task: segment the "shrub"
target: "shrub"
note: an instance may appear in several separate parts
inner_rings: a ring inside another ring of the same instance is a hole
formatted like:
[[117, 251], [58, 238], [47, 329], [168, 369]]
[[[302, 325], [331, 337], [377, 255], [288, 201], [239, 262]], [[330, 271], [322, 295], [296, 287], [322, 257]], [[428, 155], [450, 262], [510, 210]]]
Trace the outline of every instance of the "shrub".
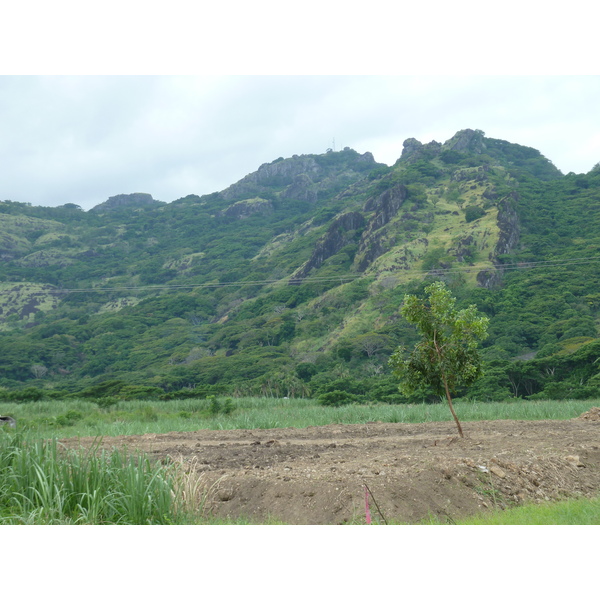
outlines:
[[150, 396], [153, 397], [163, 393], [163, 389], [154, 386], [138, 385], [125, 385], [120, 389], [119, 393], [126, 399], [142, 399], [146, 398]]
[[321, 394], [318, 398], [319, 404], [326, 406], [340, 406], [356, 402], [360, 402], [362, 398], [360, 396], [341, 390], [335, 390]]
[[64, 415], [60, 415], [55, 418], [56, 424], [62, 427], [66, 427], [71, 426], [83, 419], [83, 414], [78, 411], [72, 410], [68, 410]]
[[354, 379], [350, 377], [338, 379], [323, 384], [316, 389], [317, 394], [324, 394], [329, 392], [340, 391], [348, 392], [352, 395], [363, 395], [367, 392], [368, 388], [367, 384], [361, 380]]
[[36, 402], [41, 401], [44, 397], [44, 392], [37, 388], [31, 387], [27, 387], [22, 389], [13, 391], [8, 393], [6, 400], [17, 403], [21, 403]]
[[111, 396], [117, 393], [126, 385], [124, 381], [118, 380], [109, 380], [90, 387], [77, 394], [77, 396], [85, 398], [97, 398], [105, 396]]
[[474, 205], [470, 205], [465, 208], [465, 219], [467, 223], [471, 222], [478, 219], [482, 217], [486, 214], [485, 210], [482, 207]]
[[216, 397], [214, 396], [208, 396], [208, 398], [206, 398], [210, 401], [209, 408], [209, 413], [214, 416], [220, 413], [222, 409], [222, 407], [220, 403]]
[[398, 386], [397, 382], [388, 379], [379, 381], [373, 385], [368, 395], [370, 399], [379, 402], [391, 404], [408, 403], [410, 402], [409, 398], [399, 392]]
[[115, 396], [103, 396], [103, 397], [91, 399], [93, 400], [91, 401], [98, 405], [99, 408], [107, 410], [116, 405], [122, 398]]

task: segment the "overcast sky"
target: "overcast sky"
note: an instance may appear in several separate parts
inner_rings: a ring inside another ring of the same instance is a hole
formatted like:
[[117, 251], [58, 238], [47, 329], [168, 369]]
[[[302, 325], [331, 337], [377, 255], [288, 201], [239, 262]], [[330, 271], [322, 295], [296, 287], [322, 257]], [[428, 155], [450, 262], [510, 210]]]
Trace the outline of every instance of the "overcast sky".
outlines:
[[72, 0], [7, 4], [0, 46], [0, 199], [52, 206], [73, 202], [87, 209], [119, 193], [147, 192], [166, 203], [187, 195], [218, 192], [267, 162], [283, 157], [350, 147], [390, 166], [400, 157], [405, 138], [443, 142], [463, 128], [482, 129], [487, 135], [538, 149], [563, 172], [588, 172], [600, 159], [600, 75], [598, 71], [595, 23], [586, 0], [573, 0], [559, 11], [539, 11], [539, 3], [507, 0], [488, 14], [477, 0], [400, 4], [386, 0], [373, 0], [363, 8], [330, 0], [304, 0], [302, 10], [273, 1], [206, 3], [171, 0], [167, 8], [140, 0], [104, 0], [101, 11]]
[[348, 146], [361, 153], [371, 151], [377, 161], [392, 165], [401, 155], [403, 141], [411, 136], [424, 143], [434, 140], [442, 143], [462, 128], [482, 129], [487, 136], [537, 148], [563, 172], [588, 172], [600, 159], [600, 76], [470, 76], [466, 77], [420, 76], [5, 76], [0, 77], [0, 199], [54, 206], [70, 202], [87, 209], [119, 193], [146, 192], [167, 203], [191, 193], [200, 195], [222, 190], [268, 161], [297, 154], [319, 153]]

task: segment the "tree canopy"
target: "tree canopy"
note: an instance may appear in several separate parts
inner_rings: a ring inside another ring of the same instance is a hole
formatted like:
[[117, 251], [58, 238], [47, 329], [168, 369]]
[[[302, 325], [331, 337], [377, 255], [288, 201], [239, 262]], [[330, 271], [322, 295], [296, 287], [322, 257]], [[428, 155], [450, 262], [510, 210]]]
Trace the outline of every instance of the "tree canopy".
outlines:
[[475, 304], [463, 310], [455, 310], [456, 299], [452, 297], [444, 283], [438, 281], [425, 288], [427, 298], [423, 300], [414, 295], [405, 295], [401, 313], [408, 321], [416, 326], [423, 339], [416, 344], [409, 356], [405, 359], [405, 348], [401, 346], [389, 359], [394, 372], [400, 379], [400, 390], [409, 392], [424, 385], [430, 386], [437, 395], [445, 395], [460, 434], [463, 438], [462, 428], [452, 405], [452, 397], [458, 386], [470, 385], [478, 379], [482, 373], [480, 356], [477, 348], [479, 340], [483, 340], [487, 336], [488, 318], [484, 316], [479, 316]]

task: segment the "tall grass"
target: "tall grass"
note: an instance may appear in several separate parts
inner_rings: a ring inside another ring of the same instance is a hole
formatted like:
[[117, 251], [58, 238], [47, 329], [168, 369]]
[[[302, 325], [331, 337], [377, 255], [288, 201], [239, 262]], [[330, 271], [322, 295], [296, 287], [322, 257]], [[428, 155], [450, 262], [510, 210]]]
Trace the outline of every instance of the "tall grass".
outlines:
[[1, 434], [0, 439], [0, 524], [167, 524], [188, 522], [197, 518], [202, 507], [202, 496], [198, 488], [191, 488], [190, 480], [177, 465], [166, 466], [153, 463], [143, 455], [131, 456], [115, 450], [109, 453], [95, 448], [85, 451], [64, 450], [56, 440], [44, 441], [27, 439], [21, 435]]
[[[264, 429], [290, 427], [300, 428], [338, 423], [342, 424], [363, 423], [370, 421], [416, 423], [453, 420], [446, 404], [352, 404], [338, 407], [322, 406], [316, 400], [303, 398], [269, 398], [250, 397], [231, 399], [231, 413], [213, 411], [207, 399], [187, 399], [167, 401], [121, 401], [109, 408], [102, 409], [92, 402], [83, 400], [40, 402], [27, 404], [0, 404], [0, 414], [8, 414], [16, 418], [18, 430], [33, 433], [41, 437], [55, 437], [137, 435], [147, 433], [164, 433], [174, 431], [194, 431], [200, 429]], [[510, 419], [517, 420], [568, 419], [575, 417], [600, 404], [600, 400], [573, 400], [494, 402], [456, 402], [455, 408], [461, 421]]]

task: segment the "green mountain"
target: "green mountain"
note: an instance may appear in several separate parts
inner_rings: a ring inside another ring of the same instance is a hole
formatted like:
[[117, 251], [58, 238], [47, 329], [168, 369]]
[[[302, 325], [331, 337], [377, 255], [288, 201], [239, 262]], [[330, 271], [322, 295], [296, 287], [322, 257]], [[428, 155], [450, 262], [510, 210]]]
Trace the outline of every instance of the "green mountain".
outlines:
[[387, 357], [399, 343], [414, 343], [415, 333], [400, 317], [399, 308], [405, 293], [419, 293], [432, 278], [446, 281], [462, 306], [474, 303], [491, 318], [491, 334], [484, 347], [488, 374], [468, 393], [481, 398], [504, 399], [513, 396], [592, 394], [595, 388], [600, 345], [597, 328], [600, 294], [598, 288], [600, 167], [585, 175], [563, 174], [535, 149], [487, 137], [479, 130], [463, 130], [444, 143], [405, 140], [400, 159], [391, 167], [376, 163], [372, 155], [351, 150], [276, 159], [221, 192], [203, 196], [191, 195], [166, 205], [146, 193], [114, 196], [86, 213], [73, 203], [52, 209], [8, 201], [0, 202], [0, 384], [9, 396], [24, 388], [38, 388], [47, 394], [116, 392], [173, 395], [190, 389], [287, 395], [338, 393], [338, 401], [378, 400], [391, 402], [430, 399], [427, 395], [409, 398], [400, 396], [387, 368]]

